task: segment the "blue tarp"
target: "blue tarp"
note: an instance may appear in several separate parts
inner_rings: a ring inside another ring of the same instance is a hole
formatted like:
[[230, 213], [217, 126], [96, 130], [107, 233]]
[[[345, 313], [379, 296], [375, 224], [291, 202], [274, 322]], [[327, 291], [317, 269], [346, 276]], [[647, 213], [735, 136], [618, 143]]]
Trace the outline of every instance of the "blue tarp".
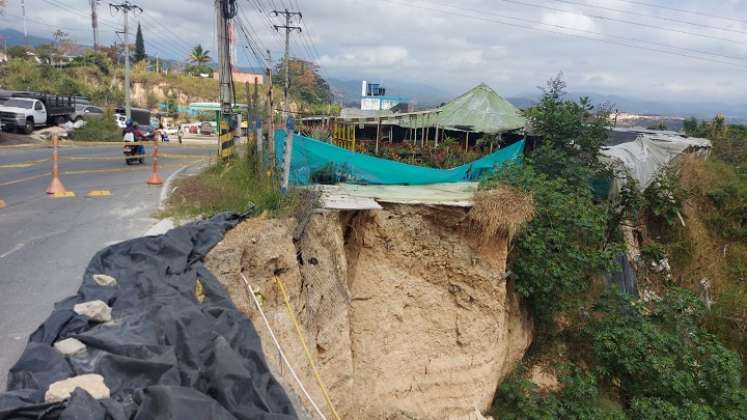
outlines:
[[[354, 152], [311, 138], [293, 134], [293, 151], [291, 161], [290, 184], [306, 185], [316, 182], [321, 178], [326, 180], [333, 179], [337, 182], [368, 185], [418, 185], [478, 181], [482, 176], [490, 173], [507, 162], [521, 159], [525, 144], [524, 140], [488, 155], [478, 160], [450, 169], [441, 169], [417, 166]], [[282, 165], [286, 132], [277, 129], [275, 137], [277, 162]]]

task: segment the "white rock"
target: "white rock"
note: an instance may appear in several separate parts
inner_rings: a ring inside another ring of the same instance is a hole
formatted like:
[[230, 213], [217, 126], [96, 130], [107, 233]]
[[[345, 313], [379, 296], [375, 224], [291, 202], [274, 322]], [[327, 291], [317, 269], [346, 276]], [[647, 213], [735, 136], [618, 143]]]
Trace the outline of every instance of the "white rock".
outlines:
[[93, 278], [96, 283], [101, 286], [113, 286], [117, 285], [117, 280], [113, 277], [108, 275], [102, 274], [96, 274], [92, 276], [94, 277]]
[[86, 350], [85, 344], [78, 340], [74, 338], [68, 338], [54, 343], [54, 348], [61, 352], [62, 354], [66, 355], [73, 355], [80, 352]]
[[112, 320], [111, 313], [111, 308], [104, 302], [100, 300], [96, 300], [75, 305], [73, 309], [77, 314], [86, 316], [95, 321], [102, 322], [107, 322]]
[[86, 391], [95, 399], [108, 399], [110, 396], [110, 389], [105, 385], [103, 376], [96, 374], [86, 374], [59, 381], [51, 384], [45, 395], [45, 401], [49, 403], [62, 401], [68, 398], [76, 388], [80, 388]]

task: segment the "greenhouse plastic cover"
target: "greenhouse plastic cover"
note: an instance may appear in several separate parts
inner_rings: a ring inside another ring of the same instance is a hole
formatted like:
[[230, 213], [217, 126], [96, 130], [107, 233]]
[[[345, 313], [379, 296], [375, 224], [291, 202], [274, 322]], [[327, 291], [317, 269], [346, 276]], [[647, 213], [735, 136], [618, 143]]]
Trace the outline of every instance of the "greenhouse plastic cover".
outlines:
[[[366, 185], [423, 185], [460, 182], [477, 181], [484, 175], [494, 172], [495, 168], [508, 162], [521, 159], [525, 144], [523, 140], [470, 163], [450, 169], [439, 169], [413, 165], [354, 152], [311, 138], [294, 134], [289, 183], [299, 185], [308, 185], [312, 183], [312, 175], [318, 171], [332, 167], [340, 175], [341, 182]], [[286, 131], [277, 130], [275, 139], [276, 143], [276, 160], [282, 164]]]
[[[0, 419], [107, 419], [111, 420], [190, 419], [232, 420], [237, 419], [291, 419], [297, 417], [285, 392], [269, 371], [258, 336], [251, 322], [236, 308], [219, 282], [200, 261], [223, 237], [225, 231], [241, 221], [241, 216], [224, 214], [174, 229], [164, 235], [139, 238], [108, 247], [95, 255], [84, 274], [83, 283], [76, 295], [56, 304], [51, 316], [31, 336], [24, 353], [8, 375], [8, 392], [0, 395]], [[56, 403], [45, 403], [45, 393], [51, 383], [89, 372], [102, 375], [111, 395], [109, 399], [96, 400], [78, 388], [67, 401]], [[113, 322], [97, 323], [72, 311], [74, 304], [100, 299], [111, 306]], [[71, 336], [86, 344], [87, 351], [66, 357], [53, 348], [53, 343]], [[93, 274], [109, 274], [117, 279], [117, 286], [99, 286], [93, 279]], [[198, 280], [202, 286], [202, 303], [196, 297]]]
[[601, 152], [602, 160], [615, 164], [625, 171], [618, 172], [615, 189], [618, 189], [625, 182], [626, 172], [638, 181], [640, 188], [644, 190], [653, 183], [659, 171], [679, 155], [687, 152], [700, 153], [709, 151], [712, 145], [710, 140], [667, 134], [656, 134], [642, 133], [635, 138], [635, 140], [604, 148]]
[[437, 127], [454, 131], [465, 131], [489, 134], [496, 134], [520, 129], [525, 127], [527, 120], [515, 106], [500, 96], [484, 83], [477, 86], [461, 96], [449, 102], [432, 113], [419, 116], [413, 121], [405, 120], [400, 124], [404, 127], [418, 128], [429, 127]]

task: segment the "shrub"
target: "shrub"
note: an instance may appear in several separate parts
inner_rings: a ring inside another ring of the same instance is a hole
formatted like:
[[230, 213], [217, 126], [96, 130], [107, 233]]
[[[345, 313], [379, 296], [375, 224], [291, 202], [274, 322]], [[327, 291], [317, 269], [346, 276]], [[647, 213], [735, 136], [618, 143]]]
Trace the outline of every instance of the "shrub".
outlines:
[[299, 204], [302, 193], [294, 190], [285, 195], [281, 193], [278, 179], [256, 169], [256, 158], [254, 146], [248, 146], [246, 156], [216, 163], [199, 175], [177, 181], [174, 191], [167, 201], [167, 207], [162, 216], [172, 216], [180, 218], [202, 215], [211, 215], [217, 212], [227, 211], [240, 213], [247, 211], [252, 203], [260, 213], [266, 211], [274, 215], [291, 213]]
[[545, 395], [539, 393], [536, 386], [522, 376], [520, 372], [507, 379], [499, 388], [491, 413], [495, 417], [503, 420], [546, 419], [576, 419], [603, 420], [624, 419], [625, 415], [621, 410], [613, 407], [603, 407], [600, 403], [599, 389], [593, 376], [580, 370], [575, 369], [574, 373], [561, 377], [562, 390], [558, 392]]
[[710, 419], [709, 412], [717, 413], [720, 418], [728, 418], [739, 407], [746, 407], [745, 391], [740, 386], [741, 361], [737, 355], [724, 347], [702, 327], [706, 311], [703, 303], [688, 291], [681, 289], [672, 289], [661, 300], [647, 304], [633, 300], [614, 289], [604, 294], [595, 308], [595, 315], [586, 330], [591, 338], [594, 359], [602, 376], [618, 384], [623, 399], [630, 403], [634, 412], [651, 412], [654, 417], [671, 413], [673, 409], [699, 413]]
[[104, 115], [99, 118], [91, 118], [86, 121], [86, 125], [74, 131], [73, 138], [80, 141], [122, 141], [122, 135], [121, 130], [117, 125], [114, 118], [113, 112], [111, 109], [107, 109], [104, 114]]
[[605, 206], [594, 203], [590, 189], [575, 188], [560, 178], [551, 178], [536, 171], [533, 167], [510, 165], [484, 184], [488, 188], [494, 183], [506, 184], [533, 194], [536, 209], [534, 218], [514, 242], [514, 247], [509, 257], [509, 266], [517, 276], [516, 286], [519, 293], [526, 298], [539, 322], [548, 322], [556, 312], [580, 301], [588, 290], [592, 282], [592, 277], [610, 269], [613, 259], [622, 251], [617, 244], [607, 243], [605, 239], [607, 216]]
[[645, 206], [656, 220], [664, 221], [671, 226], [678, 220], [680, 212], [682, 208], [681, 191], [680, 193], [674, 171], [670, 168], [664, 168], [657, 176], [655, 180], [644, 192]]

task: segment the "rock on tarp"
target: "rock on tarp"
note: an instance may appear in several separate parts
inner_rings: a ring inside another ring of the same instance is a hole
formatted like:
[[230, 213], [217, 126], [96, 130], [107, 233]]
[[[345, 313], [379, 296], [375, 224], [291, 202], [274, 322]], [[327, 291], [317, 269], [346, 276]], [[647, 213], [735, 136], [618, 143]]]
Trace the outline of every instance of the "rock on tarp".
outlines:
[[[100, 251], [90, 262], [77, 295], [56, 304], [51, 316], [32, 334], [21, 358], [9, 372], [7, 393], [0, 395], [0, 419], [215, 419], [290, 419], [297, 417], [285, 392], [268, 370], [258, 335], [250, 321], [237, 310], [220, 284], [201, 262], [209, 250], [222, 239], [225, 231], [241, 221], [241, 216], [225, 214], [174, 229], [165, 235], [140, 238], [115, 245]], [[45, 404], [44, 395], [52, 382], [84, 374], [100, 374], [111, 391], [110, 399], [96, 400], [79, 388], [64, 402]], [[111, 306], [113, 320], [106, 323], [95, 322], [73, 311], [74, 305], [99, 299]], [[75, 338], [86, 345], [86, 351], [67, 357], [53, 348], [53, 343], [68, 338]], [[118, 279], [116, 286], [100, 286], [92, 277], [97, 274], [106, 274]], [[195, 296], [195, 286], [199, 279], [205, 298], [200, 304]]]

